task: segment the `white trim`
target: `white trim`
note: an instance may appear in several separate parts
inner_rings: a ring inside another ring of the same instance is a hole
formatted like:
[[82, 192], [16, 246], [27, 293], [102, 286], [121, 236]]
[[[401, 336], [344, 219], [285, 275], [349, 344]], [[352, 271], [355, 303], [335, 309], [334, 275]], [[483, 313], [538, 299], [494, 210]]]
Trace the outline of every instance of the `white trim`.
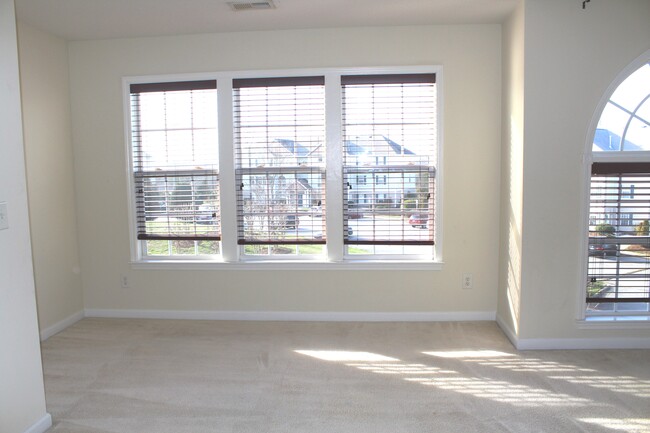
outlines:
[[50, 414], [46, 413], [42, 418], [26, 430], [24, 433], [43, 433], [47, 431], [52, 425], [52, 418]]
[[646, 151], [619, 151], [615, 152], [592, 152], [592, 162], [614, 162], [612, 163], [621, 162], [650, 162], [650, 152]]
[[443, 211], [444, 201], [443, 197], [444, 185], [444, 166], [443, 162], [444, 156], [444, 109], [444, 84], [443, 67], [441, 66], [435, 69], [436, 79], [437, 105], [437, 153], [436, 170], [434, 192], [435, 196], [434, 225], [434, 260], [441, 262], [444, 260], [443, 255]]
[[[233, 129], [233, 107], [232, 80], [228, 79], [217, 80], [217, 111], [218, 133], [219, 169], [219, 189], [220, 221], [222, 233], [237, 233], [237, 206], [235, 155]], [[239, 251], [236, 236], [222, 236], [221, 245], [221, 257], [224, 261], [233, 262], [239, 259]]]
[[349, 260], [338, 262], [311, 261], [307, 260], [301, 261], [286, 261], [280, 260], [270, 261], [243, 261], [230, 263], [213, 261], [209, 262], [169, 260], [132, 261], [131, 268], [137, 270], [213, 270], [268, 271], [315, 270], [323, 271], [328, 270], [347, 270], [351, 271], [358, 270], [382, 270], [439, 271], [443, 269], [444, 264], [440, 262], [426, 261], [402, 261], [398, 260], [388, 261], [370, 260], [366, 261], [360, 260]]
[[635, 320], [621, 316], [616, 316], [604, 318], [600, 320], [593, 320], [598, 316], [590, 316], [591, 320], [588, 319], [584, 320], [578, 320], [576, 326], [579, 329], [610, 330], [617, 330], [624, 329], [628, 330], [633, 329], [650, 329], [650, 320], [647, 319], [647, 316], [640, 316], [645, 318]]
[[329, 259], [337, 262], [343, 260], [345, 256], [345, 246], [343, 242], [344, 220], [343, 168], [344, 152], [342, 121], [342, 103], [341, 74], [327, 73], [325, 77], [325, 91], [326, 103], [325, 108], [326, 130], [325, 134], [326, 142], [326, 166], [325, 200], [326, 206], [326, 229], [327, 239], [325, 254]]
[[[513, 330], [501, 317], [497, 315], [496, 322], [506, 336], [517, 350], [565, 350], [588, 349], [650, 349], [650, 338], [621, 338], [617, 337], [597, 338], [544, 338], [520, 339]], [[584, 321], [578, 323], [578, 328], [585, 329], [631, 329], [639, 327], [640, 323], [608, 323], [598, 322], [587, 325]]]
[[44, 341], [48, 339], [52, 336], [60, 332], [84, 318], [84, 311], [80, 310], [66, 318], [40, 331], [40, 340]]
[[517, 335], [514, 331], [500, 315], [496, 315], [496, 322], [499, 327], [509, 340], [516, 349], [518, 344], [518, 339]]
[[136, 210], [135, 196], [133, 192], [134, 187], [133, 170], [132, 145], [131, 110], [130, 87], [131, 81], [123, 77], [122, 82], [122, 98], [124, 122], [124, 132], [125, 140], [124, 147], [126, 163], [126, 188], [127, 208], [129, 235], [130, 241], [130, 256], [132, 260], [141, 256], [140, 244], [137, 239], [136, 231]]
[[623, 151], [611, 152], [593, 152], [593, 141], [597, 127], [605, 107], [615, 90], [635, 71], [650, 60], [650, 50], [647, 50], [624, 68], [613, 80], [603, 94], [593, 114], [587, 130], [582, 161], [583, 165], [583, 172], [580, 203], [582, 204], [580, 213], [579, 230], [583, 234], [580, 249], [581, 264], [579, 270], [579, 286], [577, 290], [576, 316], [577, 320], [584, 320], [586, 313], [586, 300], [584, 283], [587, 279], [588, 267], [588, 245], [590, 194], [591, 165], [593, 161], [612, 162], [625, 160], [642, 161], [647, 162], [650, 152], [627, 152]]
[[650, 349], [650, 338], [625, 338], [611, 337], [609, 338], [568, 338], [546, 339], [542, 338], [524, 339], [519, 339], [516, 348], [519, 350], [563, 350], [586, 349]]
[[427, 322], [450, 321], [495, 321], [496, 312], [487, 311], [469, 312], [307, 312], [265, 311], [193, 311], [171, 310], [97, 309], [85, 309], [85, 317], [108, 318], [164, 319], [206, 320], [259, 321], [312, 321], [335, 322]]

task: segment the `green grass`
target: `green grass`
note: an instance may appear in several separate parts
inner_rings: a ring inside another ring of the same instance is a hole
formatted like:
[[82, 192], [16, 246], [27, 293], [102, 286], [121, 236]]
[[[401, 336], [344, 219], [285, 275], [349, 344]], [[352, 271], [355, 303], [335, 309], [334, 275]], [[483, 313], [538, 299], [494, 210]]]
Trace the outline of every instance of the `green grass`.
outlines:
[[185, 255], [195, 255], [197, 252], [195, 243], [198, 243], [198, 255], [210, 255], [219, 254], [219, 241], [179, 241], [175, 240], [171, 241], [163, 240], [150, 240], [146, 242], [147, 248], [147, 254], [151, 256]]
[[587, 287], [587, 291], [588, 297], [594, 297], [600, 294], [600, 293], [603, 289], [607, 287], [606, 283], [602, 281], [595, 281], [597, 282], [592, 282], [588, 283]]
[[[147, 255], [154, 256], [184, 255], [191, 256], [196, 254], [203, 255], [214, 255], [220, 253], [219, 241], [149, 240], [146, 241]], [[269, 248], [271, 255], [323, 255], [325, 245], [320, 244], [288, 244], [284, 245], [245, 245], [243, 254], [252, 255], [269, 255]], [[169, 224], [179, 233], [198, 234], [210, 234], [215, 226], [187, 223], [180, 221], [174, 221]], [[168, 224], [164, 222], [148, 221], [146, 226], [150, 232], [165, 232]], [[348, 254], [369, 254], [368, 249], [348, 246]], [[199, 244], [197, 252], [195, 244]]]
[[248, 255], [269, 255], [269, 249], [271, 255], [294, 255], [298, 254], [303, 255], [315, 255], [322, 254], [324, 250], [324, 246], [320, 244], [311, 245], [313, 244], [300, 245], [288, 244], [286, 245], [246, 245], [244, 248], [244, 253]]

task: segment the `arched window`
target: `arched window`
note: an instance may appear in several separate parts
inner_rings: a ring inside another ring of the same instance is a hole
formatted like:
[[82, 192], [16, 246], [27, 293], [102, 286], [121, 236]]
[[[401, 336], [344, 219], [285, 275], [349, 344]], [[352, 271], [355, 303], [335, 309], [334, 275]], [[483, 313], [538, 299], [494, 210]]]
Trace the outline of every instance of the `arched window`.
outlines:
[[650, 151], [650, 63], [646, 63], [634, 72], [618, 86], [610, 98], [602, 112], [594, 138], [593, 147], [593, 152], [626, 151]]
[[586, 316], [637, 316], [647, 318], [650, 314], [650, 62], [646, 62], [620, 83], [607, 102], [601, 114], [593, 139], [590, 189], [588, 255], [586, 290]]

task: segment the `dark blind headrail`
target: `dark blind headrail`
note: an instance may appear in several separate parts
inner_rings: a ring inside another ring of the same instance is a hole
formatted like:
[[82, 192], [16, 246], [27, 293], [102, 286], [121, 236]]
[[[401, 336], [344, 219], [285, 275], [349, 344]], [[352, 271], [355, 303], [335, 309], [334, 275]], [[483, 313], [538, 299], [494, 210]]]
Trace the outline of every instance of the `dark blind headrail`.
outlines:
[[217, 241], [221, 240], [221, 236], [219, 235], [205, 236], [207, 235], [176, 235], [172, 234], [168, 235], [155, 235], [144, 233], [139, 233], [136, 237], [140, 240], [174, 240], [203, 241]]
[[596, 303], [600, 304], [607, 303], [646, 303], [650, 302], [650, 297], [640, 297], [620, 298], [592, 297], [588, 297], [586, 300], [587, 303]]
[[299, 86], [320, 86], [324, 85], [324, 76], [304, 76], [302, 77], [280, 77], [258, 78], [236, 79], [233, 80], [233, 88], [238, 89], [244, 88], [261, 87]]
[[368, 75], [345, 75], [341, 77], [341, 85], [357, 85], [380, 84], [404, 84], [427, 83], [432, 84], [436, 82], [436, 75], [433, 73], [428, 73], [424, 74], [390, 74]]
[[646, 174], [650, 173], [650, 163], [640, 162], [594, 162], [592, 165], [592, 174], [595, 175], [624, 174]]
[[298, 239], [292, 239], [289, 241], [285, 239], [279, 240], [276, 238], [269, 238], [258, 237], [251, 239], [238, 239], [238, 245], [289, 245], [326, 245], [326, 239], [308, 239], [304, 240]]
[[204, 80], [200, 81], [187, 81], [171, 82], [149, 83], [130, 84], [130, 92], [133, 93], [163, 92], [172, 91], [205, 90], [218, 88], [216, 80]]

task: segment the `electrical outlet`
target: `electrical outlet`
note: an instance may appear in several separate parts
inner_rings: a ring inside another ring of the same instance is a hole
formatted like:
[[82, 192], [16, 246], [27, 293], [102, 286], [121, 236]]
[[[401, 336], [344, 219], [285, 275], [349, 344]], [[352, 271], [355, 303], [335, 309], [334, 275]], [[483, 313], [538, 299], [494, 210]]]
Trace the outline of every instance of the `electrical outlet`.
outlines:
[[461, 287], [464, 289], [472, 289], [473, 287], [473, 275], [470, 273], [463, 273], [462, 276], [462, 280]]
[[121, 275], [120, 280], [121, 278], [121, 287], [123, 288], [127, 288], [131, 287], [129, 285], [128, 277], [125, 275]]

